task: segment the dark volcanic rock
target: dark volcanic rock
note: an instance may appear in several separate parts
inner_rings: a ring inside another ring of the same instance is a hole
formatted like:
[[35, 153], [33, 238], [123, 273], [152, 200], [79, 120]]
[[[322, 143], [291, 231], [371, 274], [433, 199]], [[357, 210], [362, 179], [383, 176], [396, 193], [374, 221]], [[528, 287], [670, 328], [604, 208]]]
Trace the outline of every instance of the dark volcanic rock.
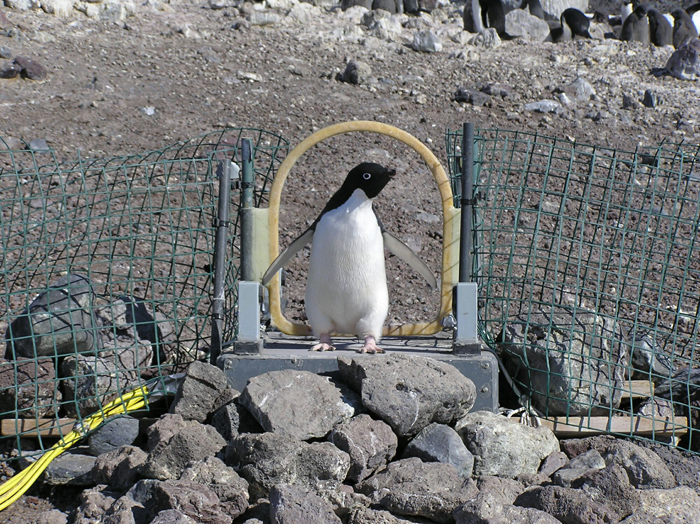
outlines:
[[402, 458], [417, 457], [426, 462], [441, 462], [452, 464], [457, 470], [460, 476], [466, 478], [471, 477], [474, 463], [474, 458], [465, 445], [458, 433], [449, 426], [433, 423], [425, 428], [411, 440], [405, 449]]
[[620, 516], [612, 509], [590, 499], [588, 495], [580, 490], [556, 486], [534, 487], [525, 492], [517, 498], [515, 504], [519, 506], [535, 508], [545, 512], [566, 524], [594, 524], [615, 523], [620, 520]]
[[398, 354], [371, 358], [337, 359], [341, 376], [354, 390], [361, 393], [362, 402], [365, 407], [390, 425], [398, 437], [415, 435], [432, 422], [447, 424], [465, 415], [474, 404], [476, 393], [474, 384], [457, 370], [454, 366], [428, 358], [416, 357], [409, 358]]
[[273, 522], [279, 524], [296, 524], [300, 523], [329, 524], [342, 524], [341, 520], [334, 512], [330, 503], [307, 489], [298, 486], [288, 485], [280, 485], [273, 488], [270, 493], [270, 517]]
[[188, 366], [185, 377], [180, 385], [170, 410], [172, 413], [181, 415], [186, 420], [194, 420], [200, 422], [204, 422], [212, 411], [217, 400], [228, 387], [228, 382], [225, 374], [220, 368], [203, 362], [194, 362]]
[[98, 456], [93, 469], [92, 473], [96, 482], [107, 484], [116, 489], [129, 489], [136, 481], [139, 477], [139, 468], [146, 460], [148, 455], [142, 449], [132, 446], [124, 446], [117, 449]]

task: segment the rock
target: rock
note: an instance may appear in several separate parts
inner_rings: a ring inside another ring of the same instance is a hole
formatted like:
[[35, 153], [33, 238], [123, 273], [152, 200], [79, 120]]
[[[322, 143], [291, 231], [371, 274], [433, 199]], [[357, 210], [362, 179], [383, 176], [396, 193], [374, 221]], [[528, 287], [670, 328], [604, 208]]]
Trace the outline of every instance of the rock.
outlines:
[[74, 520], [75, 524], [94, 524], [103, 520], [105, 514], [114, 503], [119, 495], [107, 490], [105, 485], [101, 485], [90, 489], [83, 490], [79, 495], [79, 499], [80, 503], [76, 511]]
[[115, 398], [121, 392], [130, 390], [138, 386], [140, 379], [134, 370], [138, 368], [133, 358], [140, 352], [134, 348], [127, 348], [120, 353], [112, 356], [73, 355], [65, 357], [60, 366], [61, 384], [63, 388], [64, 405], [68, 415], [75, 416], [78, 412], [84, 416], [92, 413]]
[[606, 464], [604, 459], [597, 450], [593, 449], [574, 458], [564, 467], [558, 470], [552, 477], [552, 481], [556, 484], [563, 487], [572, 487], [573, 483], [587, 473], [605, 468]]
[[153, 488], [152, 497], [145, 506], [153, 518], [163, 510], [175, 509], [202, 524], [231, 524], [233, 519], [229, 515], [225, 514], [219, 506], [219, 500], [215, 493], [206, 486], [191, 481], [171, 480], [155, 483]]
[[550, 477], [554, 473], [565, 466], [569, 461], [569, 460], [565, 453], [560, 451], [558, 451], [549, 455], [542, 463], [538, 472], [538, 474], [542, 475], [545, 477]]
[[249, 14], [247, 18], [251, 25], [258, 26], [263, 26], [279, 24], [281, 20], [281, 16], [274, 12], [268, 11], [264, 11], [252, 10]]
[[399, 518], [393, 515], [388, 511], [365, 508], [358, 508], [350, 513], [347, 524], [410, 524], [418, 521], [412, 519], [411, 521]]
[[682, 80], [688, 80], [695, 81], [700, 79], [700, 40], [696, 38], [689, 41], [682, 45], [671, 55], [666, 64], [666, 71], [675, 78]]
[[540, 113], [560, 113], [563, 109], [562, 104], [554, 100], [539, 100], [541, 101], [532, 102], [524, 105], [524, 109], [528, 111], [532, 111]]
[[526, 41], [539, 42], [544, 42], [550, 35], [550, 29], [549, 25], [546, 21], [534, 16], [522, 9], [516, 9], [507, 13], [505, 17], [505, 33], [512, 38], [520, 38]]
[[55, 416], [62, 398], [62, 393], [55, 386], [56, 376], [52, 358], [43, 358], [28, 360], [19, 360], [12, 363], [0, 357], [0, 413], [17, 413], [18, 418], [51, 417]]
[[388, 12], [391, 14], [403, 13], [403, 0], [373, 0], [371, 7], [374, 10], [381, 9]]
[[151, 524], [197, 524], [197, 521], [178, 510], [171, 509], [169, 510], [164, 510], [159, 512], [156, 516], [151, 522]]
[[122, 446], [129, 446], [139, 437], [139, 420], [129, 416], [122, 416], [109, 421], [91, 434], [88, 440], [89, 452], [94, 456], [99, 456], [105, 453], [116, 450]]
[[280, 524], [295, 524], [307, 522], [317, 524], [342, 524], [341, 519], [335, 514], [331, 505], [324, 499], [302, 487], [289, 485], [274, 486], [270, 493], [270, 517], [273, 522]]
[[495, 497], [502, 503], [512, 505], [516, 499], [525, 489], [525, 485], [521, 482], [517, 480], [506, 478], [491, 476], [481, 476], [477, 478], [477, 486], [480, 492], [487, 492]]
[[117, 499], [105, 513], [102, 520], [100, 518], [100, 524], [139, 524], [148, 522], [148, 512], [141, 504], [135, 501], [130, 497], [125, 495]]
[[468, 450], [455, 430], [445, 425], [433, 423], [425, 428], [409, 442], [401, 458], [417, 457], [426, 462], [441, 462], [451, 464], [455, 467], [460, 477], [471, 478], [474, 462], [474, 457]]
[[482, 31], [475, 36], [469, 40], [469, 45], [486, 49], [494, 49], [500, 46], [502, 42], [495, 28], [489, 28]]
[[393, 462], [356, 486], [356, 491], [370, 496], [374, 502], [395, 514], [410, 516], [422, 516], [439, 523], [449, 523], [452, 519], [452, 510], [476, 496], [478, 489], [471, 479], [462, 479], [452, 465], [440, 463], [424, 463], [419, 459], [414, 457]]
[[[633, 378], [637, 378], [643, 380], [651, 380], [657, 385], [675, 375], [677, 371], [673, 361], [668, 357], [658, 345], [655, 340], [656, 336], [653, 331], [644, 329], [637, 329], [627, 340], [631, 357], [631, 362], [634, 372]], [[623, 95], [623, 108], [637, 108], [641, 107], [638, 101], [626, 95]], [[660, 400], [657, 396], [654, 400]]]
[[[575, 310], [556, 305], [551, 311], [540, 310], [521, 313], [516, 320], [509, 323], [499, 337], [507, 366], [517, 367], [524, 361], [528, 362], [527, 372], [521, 372], [517, 377], [521, 382], [529, 384], [534, 405], [547, 416], [603, 415], [620, 404], [629, 358], [626, 345], [619, 343], [623, 338], [618, 327], [612, 320], [581, 309]], [[553, 102], [547, 109], [538, 108], [540, 103], [526, 104], [525, 109], [546, 112], [561, 107], [559, 103]]]
[[679, 524], [696, 524], [700, 510], [700, 496], [692, 489], [686, 486], [682, 486], [674, 489], [646, 489], [640, 491], [641, 505], [640, 509], [622, 522], [626, 524], [644, 524], [652, 522], [659, 522]]
[[264, 430], [251, 414], [235, 400], [234, 400], [217, 409], [212, 416], [211, 425], [223, 436], [226, 441], [230, 441], [235, 436], [242, 433], [262, 433]]
[[41, 7], [47, 14], [51, 14], [60, 17], [70, 17], [73, 13], [73, 0], [41, 0]]
[[482, 92], [467, 88], [459, 87], [455, 93], [453, 99], [458, 102], [470, 103], [474, 106], [482, 107], [490, 102], [490, 96]]
[[642, 103], [645, 107], [653, 108], [657, 107], [658, 103], [659, 103], [658, 96], [653, 90], [647, 89], [645, 91]]
[[538, 509], [567, 524], [593, 524], [614, 523], [619, 521], [619, 515], [613, 510], [597, 502], [591, 500], [586, 493], [576, 489], [553, 486], [538, 487], [526, 491], [516, 499], [515, 505]]
[[606, 464], [617, 463], [626, 470], [631, 484], [638, 489], [647, 489], [651, 488], [664, 489], [670, 489], [676, 487], [676, 482], [674, 476], [660, 457], [651, 450], [626, 441], [616, 440], [612, 448], [606, 453], [602, 453], [606, 460]]
[[541, 3], [542, 8], [545, 15], [545, 19], [552, 20], [559, 20], [561, 15], [566, 8], [575, 8], [585, 13], [588, 9], [588, 5], [587, 0], [542, 0]]
[[92, 474], [96, 482], [109, 485], [114, 488], [120, 490], [124, 490], [128, 489], [136, 482], [139, 477], [139, 468], [146, 460], [148, 455], [144, 451], [137, 447], [127, 445], [98, 456], [93, 468]]
[[338, 359], [339, 370], [342, 379], [357, 391], [361, 392], [362, 403], [370, 411], [389, 424], [399, 437], [415, 435], [432, 422], [447, 424], [465, 415], [474, 404], [476, 394], [475, 385], [453, 366], [449, 364], [422, 357], [406, 357], [396, 353], [389, 355], [372, 358]]
[[415, 33], [411, 47], [416, 51], [428, 53], [434, 53], [442, 51], [442, 44], [438, 36], [433, 31], [427, 30], [425, 31], [419, 31]]
[[513, 96], [513, 88], [509, 85], [497, 83], [491, 83], [484, 86], [481, 90], [481, 92], [490, 96], [499, 96], [504, 99], [509, 98]]
[[216, 494], [229, 515], [234, 519], [247, 511], [249, 498], [248, 491], [248, 483], [222, 461], [215, 457], [211, 456], [186, 468], [179, 480], [199, 483], [206, 486]]
[[0, 68], [0, 79], [11, 79], [16, 78], [20, 76], [22, 70], [19, 66], [14, 63], [5, 65], [3, 68]]
[[72, 453], [65, 453], [52, 460], [44, 472], [44, 481], [50, 485], [93, 486], [96, 484], [92, 474], [92, 471], [97, 458], [91, 456]]
[[559, 449], [559, 443], [552, 431], [544, 427], [533, 428], [510, 421], [505, 417], [485, 411], [479, 411], [468, 415], [456, 422], [455, 429], [461, 436], [469, 451], [473, 454], [475, 459], [473, 476], [489, 475], [513, 478], [523, 474], [536, 474], [543, 459]]
[[68, 515], [57, 509], [53, 509], [48, 511], [43, 512], [36, 521], [36, 524], [67, 524], [68, 520]]
[[560, 521], [544, 512], [533, 508], [527, 508], [506, 504], [490, 493], [481, 491], [476, 497], [465, 504], [456, 508], [453, 514], [456, 524], [560, 524]]
[[265, 430], [285, 435], [298, 440], [305, 440], [325, 437], [335, 425], [352, 417], [359, 402], [351, 391], [338, 387], [327, 378], [310, 372], [290, 369], [270, 372], [251, 378], [238, 400], [256, 419]]
[[91, 312], [94, 299], [92, 284], [88, 278], [82, 275], [71, 274], [60, 279], [50, 286], [48, 290], [39, 294], [30, 304], [10, 325], [6, 334], [8, 348], [5, 357], [12, 360], [19, 358], [34, 358], [38, 356], [47, 356], [54, 357], [78, 352], [82, 353], [97, 350], [94, 318]]
[[315, 443], [310, 444], [275, 433], [245, 434], [233, 437], [226, 450], [226, 463], [238, 469], [240, 475], [248, 481], [251, 502], [266, 497], [273, 486], [283, 484], [297, 484], [316, 490], [325, 487], [337, 487], [345, 478], [350, 466], [350, 456], [329, 442]]
[[179, 478], [187, 466], [215, 454], [225, 446], [226, 442], [213, 427], [192, 422], [174, 435], [167, 442], [159, 444], [148, 456], [146, 461], [141, 468], [141, 473], [144, 477], [162, 480]]
[[185, 421], [181, 415], [171, 414], [163, 414], [158, 420], [148, 427], [146, 431], [147, 441], [146, 449], [150, 452], [157, 448], [161, 444], [165, 444], [176, 434], [186, 427], [193, 425], [193, 423]]
[[38, 0], [5, 0], [4, 4], [7, 8], [21, 11], [34, 10], [39, 9], [41, 5]]
[[593, 470], [585, 474], [574, 482], [572, 486], [585, 492], [591, 499], [608, 507], [614, 507], [617, 514], [623, 518], [636, 512], [641, 504], [640, 491], [631, 486], [628, 476], [624, 468], [614, 463], [604, 468]]
[[364, 62], [352, 60], [347, 64], [342, 76], [342, 81], [348, 83], [357, 85], [366, 84], [369, 80], [371, 76], [371, 69], [369, 65]]
[[399, 17], [381, 10], [366, 12], [362, 17], [361, 24], [367, 28], [373, 36], [382, 40], [389, 41], [397, 37], [402, 34], [403, 30]]
[[178, 389], [170, 409], [171, 413], [180, 415], [186, 420], [194, 420], [200, 422], [204, 422], [212, 411], [217, 400], [229, 386], [225, 373], [219, 368], [207, 363], [195, 361], [188, 366], [185, 376]]
[[683, 485], [691, 487], [700, 493], [700, 486], [698, 482], [700, 478], [700, 458], [697, 454], [652, 441], [645, 441], [639, 440], [638, 445], [651, 449], [658, 455], [673, 474], [678, 485]]
[[348, 454], [350, 458], [350, 467], [346, 478], [349, 482], [354, 483], [361, 481], [373, 473], [377, 468], [386, 464], [395, 456], [398, 444], [398, 439], [389, 426], [384, 422], [375, 420], [366, 414], [362, 414], [338, 425], [329, 434], [328, 439], [337, 447]]

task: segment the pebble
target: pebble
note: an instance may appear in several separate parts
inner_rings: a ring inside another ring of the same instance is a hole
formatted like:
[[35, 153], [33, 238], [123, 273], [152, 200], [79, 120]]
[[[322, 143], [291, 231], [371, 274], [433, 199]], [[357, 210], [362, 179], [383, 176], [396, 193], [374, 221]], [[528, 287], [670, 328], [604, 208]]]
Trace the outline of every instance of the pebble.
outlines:
[[553, 100], [542, 100], [540, 101], [528, 103], [523, 108], [528, 111], [532, 111], [542, 113], [557, 113], [563, 109], [562, 105], [558, 102]]

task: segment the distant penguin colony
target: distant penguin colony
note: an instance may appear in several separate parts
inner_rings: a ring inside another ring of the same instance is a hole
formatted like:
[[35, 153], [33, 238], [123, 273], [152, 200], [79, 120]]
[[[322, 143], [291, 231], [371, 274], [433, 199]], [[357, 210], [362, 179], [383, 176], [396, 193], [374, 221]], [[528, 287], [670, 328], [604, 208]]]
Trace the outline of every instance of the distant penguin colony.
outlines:
[[[644, 4], [637, 0], [622, 0], [619, 16], [611, 16], [606, 13], [597, 11], [590, 16], [575, 8], [568, 8], [561, 13], [559, 26], [548, 20], [552, 42], [562, 42], [580, 38], [593, 38], [590, 32], [591, 19], [598, 24], [605, 24], [609, 29], [604, 37], [617, 37], [624, 41], [652, 44], [659, 47], [673, 45], [676, 49], [688, 41], [698, 37], [700, 30], [700, 1], [684, 9], [677, 9], [670, 13], [663, 13]], [[507, 10], [502, 0], [470, 0], [473, 30], [480, 32], [484, 29], [494, 27], [502, 38], [510, 38], [505, 32], [505, 17]], [[520, 0], [519, 8], [529, 10], [530, 14], [539, 18], [545, 20], [545, 13], [539, 0]], [[468, 28], [466, 14], [465, 9], [465, 28]]]
[[313, 224], [287, 247], [269, 267], [262, 279], [263, 286], [299, 251], [308, 243], [312, 243], [305, 300], [307, 318], [314, 335], [320, 341], [310, 349], [318, 352], [334, 350], [331, 339], [331, 333], [354, 334], [365, 341], [360, 351], [364, 353], [380, 353], [384, 351], [378, 346], [389, 306], [384, 254], [385, 248], [406, 262], [427, 280], [433, 288], [437, 288], [437, 281], [431, 271], [410, 248], [384, 229], [372, 206], [373, 200], [395, 176], [395, 171], [373, 163], [362, 163], [351, 170], [339, 190], [335, 192]]

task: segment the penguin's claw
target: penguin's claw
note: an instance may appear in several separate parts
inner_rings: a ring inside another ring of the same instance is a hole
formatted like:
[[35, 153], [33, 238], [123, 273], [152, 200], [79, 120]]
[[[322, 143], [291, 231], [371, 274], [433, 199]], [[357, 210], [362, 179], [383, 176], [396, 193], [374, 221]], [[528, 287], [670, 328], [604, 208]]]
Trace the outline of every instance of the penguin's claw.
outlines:
[[381, 347], [377, 346], [375, 338], [370, 336], [366, 338], [363, 347], [358, 350], [359, 353], [365, 353], [369, 354], [384, 353], [384, 351]]
[[334, 351], [337, 349], [331, 344], [323, 342], [322, 342], [318, 344], [317, 344], [310, 348], [310, 351]]

